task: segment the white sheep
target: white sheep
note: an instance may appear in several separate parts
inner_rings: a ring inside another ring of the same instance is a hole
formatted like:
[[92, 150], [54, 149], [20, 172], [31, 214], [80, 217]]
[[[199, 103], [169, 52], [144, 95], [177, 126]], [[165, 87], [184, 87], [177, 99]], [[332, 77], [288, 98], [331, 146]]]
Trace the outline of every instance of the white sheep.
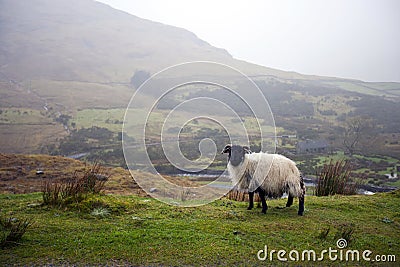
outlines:
[[222, 153], [228, 153], [228, 163], [227, 168], [232, 182], [240, 190], [248, 190], [249, 194], [249, 210], [253, 208], [253, 203], [254, 191], [259, 194], [262, 204], [262, 212], [266, 213], [268, 207], [266, 203], [265, 196], [272, 198], [282, 197], [283, 193], [288, 193], [288, 200], [285, 207], [290, 207], [293, 203], [293, 197], [299, 197], [299, 206], [298, 215], [303, 215], [304, 211], [304, 204], [305, 188], [302, 175], [301, 174], [293, 161], [279, 154], [269, 154], [261, 152], [257, 153], [252, 153], [249, 148], [237, 145], [226, 145]]

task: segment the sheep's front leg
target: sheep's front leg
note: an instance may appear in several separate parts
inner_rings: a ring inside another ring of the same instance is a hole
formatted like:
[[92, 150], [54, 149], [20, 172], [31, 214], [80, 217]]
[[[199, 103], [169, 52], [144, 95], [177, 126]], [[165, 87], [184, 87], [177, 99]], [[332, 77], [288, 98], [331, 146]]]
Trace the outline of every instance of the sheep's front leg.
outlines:
[[247, 209], [247, 210], [251, 210], [253, 208], [254, 204], [254, 192], [249, 192], [249, 205]]
[[266, 214], [266, 212], [268, 208], [265, 197], [266, 193], [265, 195], [265, 191], [259, 188], [258, 191], [258, 193], [262, 203], [262, 213]]

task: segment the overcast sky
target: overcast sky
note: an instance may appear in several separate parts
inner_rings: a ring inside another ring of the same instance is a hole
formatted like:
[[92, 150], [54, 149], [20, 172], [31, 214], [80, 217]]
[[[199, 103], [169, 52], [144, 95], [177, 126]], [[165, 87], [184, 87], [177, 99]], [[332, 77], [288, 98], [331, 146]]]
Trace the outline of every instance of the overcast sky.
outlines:
[[224, 48], [236, 58], [269, 67], [309, 74], [359, 79], [366, 81], [400, 81], [400, 0], [394, 0], [254, 0], [250, 1], [216, 0], [189, 1], [179, 0], [99, 0], [102, 2], [140, 17], [184, 28], [193, 32], [199, 37], [214, 46]]

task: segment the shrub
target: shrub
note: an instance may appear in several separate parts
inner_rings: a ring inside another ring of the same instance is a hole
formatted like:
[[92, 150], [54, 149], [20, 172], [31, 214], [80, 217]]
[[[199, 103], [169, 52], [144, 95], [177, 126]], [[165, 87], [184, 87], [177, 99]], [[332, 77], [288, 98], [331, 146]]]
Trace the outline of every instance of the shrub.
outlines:
[[317, 183], [315, 189], [315, 196], [325, 196], [338, 194], [349, 195], [356, 194], [357, 189], [359, 185], [359, 181], [357, 181], [351, 177], [351, 172], [352, 168], [351, 163], [345, 160], [340, 160], [334, 163], [332, 160], [327, 164], [325, 164], [320, 172], [317, 172]]
[[19, 220], [19, 219], [11, 217], [7, 218], [3, 217], [0, 217], [0, 248], [4, 248], [8, 245], [17, 244], [21, 239], [27, 230], [33, 223], [30, 219]]
[[53, 183], [49, 181], [44, 182], [42, 188], [42, 196], [44, 205], [57, 206], [65, 206], [72, 203], [78, 203], [82, 201], [86, 198], [88, 194], [97, 194], [101, 192], [104, 188], [105, 184], [109, 177], [109, 175], [106, 175], [103, 168], [97, 162], [91, 168], [87, 170], [83, 173], [82, 177], [79, 177], [79, 173], [76, 171], [71, 179]]

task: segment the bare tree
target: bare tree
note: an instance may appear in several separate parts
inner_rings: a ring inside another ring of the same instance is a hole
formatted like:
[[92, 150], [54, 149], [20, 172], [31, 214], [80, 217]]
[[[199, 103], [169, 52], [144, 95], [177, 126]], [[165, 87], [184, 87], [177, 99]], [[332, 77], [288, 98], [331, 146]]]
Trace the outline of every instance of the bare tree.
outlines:
[[348, 118], [345, 122], [343, 136], [343, 143], [344, 147], [351, 156], [357, 152], [369, 151], [368, 146], [373, 146], [373, 142], [376, 137], [377, 131], [377, 126], [375, 122], [372, 118], [359, 116]]

